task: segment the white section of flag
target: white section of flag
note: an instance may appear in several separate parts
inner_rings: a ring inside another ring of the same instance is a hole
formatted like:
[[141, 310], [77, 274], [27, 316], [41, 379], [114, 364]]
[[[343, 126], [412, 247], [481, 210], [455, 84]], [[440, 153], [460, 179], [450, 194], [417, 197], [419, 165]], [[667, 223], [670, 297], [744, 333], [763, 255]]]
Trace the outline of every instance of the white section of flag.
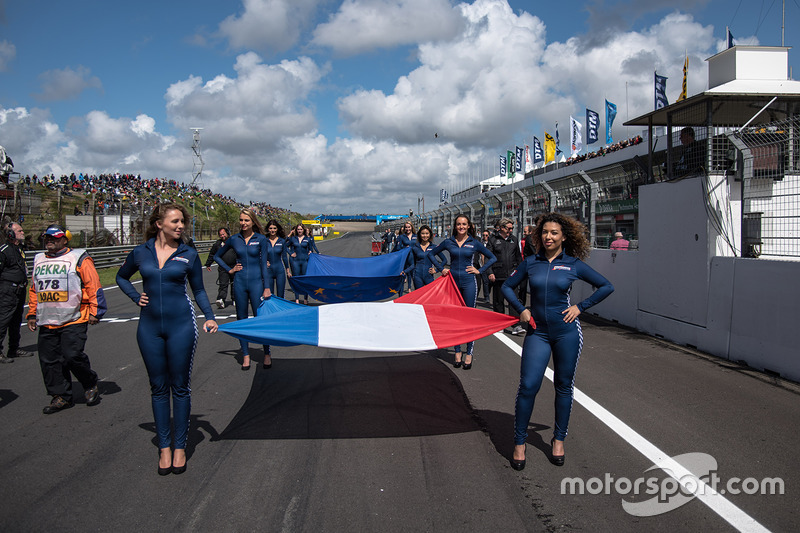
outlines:
[[385, 302], [379, 311], [374, 303], [364, 303], [354, 302], [334, 305], [324, 305], [319, 307], [319, 330], [318, 345], [333, 348], [388, 352], [431, 350], [437, 348], [422, 305]]

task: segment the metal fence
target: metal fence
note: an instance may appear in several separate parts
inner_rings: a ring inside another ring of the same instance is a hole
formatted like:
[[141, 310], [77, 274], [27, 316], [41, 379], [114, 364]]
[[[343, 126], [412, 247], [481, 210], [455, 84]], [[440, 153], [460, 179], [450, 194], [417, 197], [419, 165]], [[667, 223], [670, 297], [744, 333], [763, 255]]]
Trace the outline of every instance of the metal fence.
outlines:
[[800, 258], [800, 116], [795, 115], [787, 119], [742, 129], [728, 135], [732, 145], [736, 146], [740, 155], [733, 167], [742, 183], [742, 254], [751, 257]]

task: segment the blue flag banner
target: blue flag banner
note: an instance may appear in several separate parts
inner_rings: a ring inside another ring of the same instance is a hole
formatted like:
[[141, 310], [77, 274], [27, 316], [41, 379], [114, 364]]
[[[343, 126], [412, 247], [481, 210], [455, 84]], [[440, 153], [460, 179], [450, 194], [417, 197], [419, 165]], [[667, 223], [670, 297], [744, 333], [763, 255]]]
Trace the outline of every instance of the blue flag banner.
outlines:
[[654, 71], [654, 95], [655, 93], [654, 109], [660, 109], [669, 105], [666, 93], [666, 83], [668, 78], [665, 76], [660, 76]]
[[606, 114], [606, 144], [613, 144], [612, 131], [612, 126], [615, 118], [617, 114], [617, 106], [609, 101], [605, 100]]
[[726, 27], [727, 39], [727, 48], [730, 48], [736, 45], [735, 40], [733, 35], [729, 28]]
[[365, 302], [382, 300], [399, 294], [405, 278], [402, 274], [411, 247], [393, 253], [363, 258], [346, 258], [316, 254], [309, 254], [308, 268], [306, 275], [288, 278], [294, 292], [300, 294], [309, 294], [318, 300], [327, 303], [352, 302]]
[[544, 154], [542, 146], [540, 140], [534, 136], [533, 141], [533, 164], [536, 164], [544, 162]]
[[587, 145], [593, 144], [598, 141], [599, 115], [598, 113], [590, 109], [586, 108], [586, 119], [587, 137], [586, 141]]
[[524, 148], [517, 146], [515, 148], [515, 172], [522, 173], [524, 172], [523, 168], [524, 152]]
[[555, 141], [556, 155], [562, 154], [562, 150], [560, 148], [560, 142], [558, 128], [558, 122], [556, 122], [555, 125]]
[[501, 155], [500, 156], [500, 177], [506, 177], [507, 165], [507, 161], [505, 156]]
[[440, 203], [445, 203], [447, 199], [447, 191], [444, 189], [440, 189]]

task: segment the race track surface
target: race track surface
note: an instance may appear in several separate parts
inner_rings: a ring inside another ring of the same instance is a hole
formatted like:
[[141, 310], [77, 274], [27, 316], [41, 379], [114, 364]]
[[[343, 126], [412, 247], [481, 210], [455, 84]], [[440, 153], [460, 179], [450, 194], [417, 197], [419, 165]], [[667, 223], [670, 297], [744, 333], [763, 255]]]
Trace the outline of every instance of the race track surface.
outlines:
[[[47, 417], [40, 412], [48, 402], [36, 356], [0, 366], [0, 531], [379, 531], [383, 532], [546, 531], [667, 531], [800, 530], [798, 446], [800, 439], [800, 397], [797, 386], [583, 315], [585, 344], [578, 369], [565, 466], [558, 468], [547, 460], [553, 420], [553, 384], [545, 379], [531, 421], [525, 471], [511, 470], [513, 408], [519, 372], [521, 338], [502, 333], [477, 341], [473, 370], [453, 369], [451, 350], [382, 354], [306, 347], [273, 348], [273, 369], [261, 369], [262, 349], [252, 347], [253, 369], [242, 373], [237, 341], [223, 334], [201, 334], [192, 372], [193, 406], [186, 474], [161, 477], [156, 474], [157, 458], [148, 380], [136, 342], [138, 308], [116, 288], [107, 288], [108, 318], [90, 329], [86, 351], [101, 379], [102, 402], [89, 408], [80, 400], [74, 408]], [[711, 469], [721, 479], [716, 495], [682, 498], [664, 493], [660, 503], [650, 494], [632, 495], [626, 482], [657, 483], [667, 491], [675, 486], [653, 461], [678, 458], [701, 475]], [[352, 257], [370, 255], [370, 234], [362, 231], [320, 244], [322, 253]], [[731, 493], [725, 484], [733, 478], [749, 479], [748, 491], [768, 477], [782, 479], [784, 495]], [[561, 494], [565, 479], [584, 483], [584, 494]], [[36, 350], [36, 336], [24, 329], [22, 347]], [[206, 288], [214, 295], [216, 272], [204, 272]], [[233, 319], [234, 308], [218, 311], [220, 323]], [[396, 323], [397, 336], [414, 334]]]

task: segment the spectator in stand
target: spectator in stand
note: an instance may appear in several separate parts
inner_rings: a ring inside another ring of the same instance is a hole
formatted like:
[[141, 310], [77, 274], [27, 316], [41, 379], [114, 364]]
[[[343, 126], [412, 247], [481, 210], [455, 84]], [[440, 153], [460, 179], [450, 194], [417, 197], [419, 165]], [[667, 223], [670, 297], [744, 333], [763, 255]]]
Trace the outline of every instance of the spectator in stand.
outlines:
[[624, 238], [622, 232], [616, 232], [614, 236], [615, 240], [610, 244], [610, 249], [615, 250], [629, 250], [629, 241]]

